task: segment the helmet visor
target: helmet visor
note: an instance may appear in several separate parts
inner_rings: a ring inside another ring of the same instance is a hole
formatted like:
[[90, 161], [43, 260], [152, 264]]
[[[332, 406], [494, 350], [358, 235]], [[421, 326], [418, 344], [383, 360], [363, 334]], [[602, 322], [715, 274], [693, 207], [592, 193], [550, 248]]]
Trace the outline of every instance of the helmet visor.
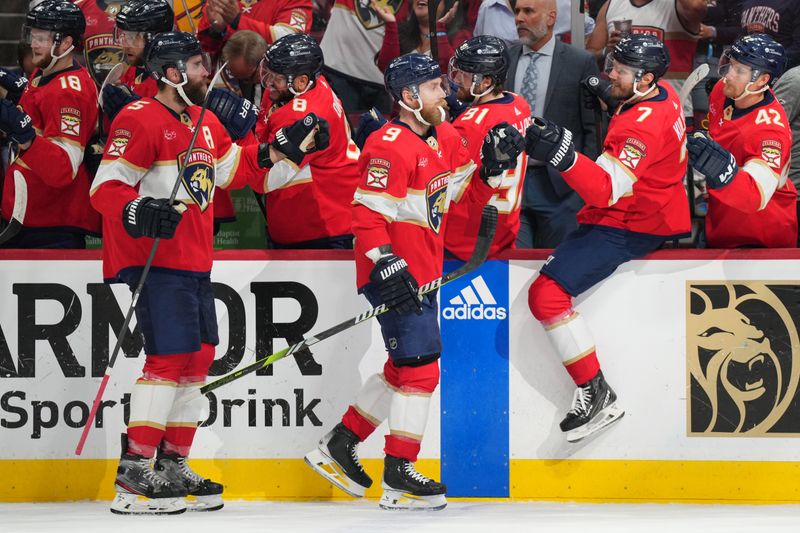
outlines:
[[114, 40], [117, 45], [124, 47], [143, 47], [146, 42], [146, 36], [143, 32], [124, 30], [118, 27], [114, 27]]
[[609, 77], [617, 79], [624, 82], [629, 82], [633, 83], [636, 79], [640, 72], [640, 69], [623, 64], [609, 55], [606, 59], [605, 67], [604, 71]]
[[22, 28], [20, 40], [24, 43], [33, 46], [51, 46], [55, 41], [56, 33], [52, 31], [37, 28], [33, 28], [25, 24]]
[[730, 80], [736, 80], [753, 82], [760, 75], [760, 71], [738, 61], [730, 56], [730, 51], [726, 50], [722, 55], [718, 67], [718, 73], [721, 78], [726, 78]]
[[286, 76], [269, 69], [267, 58], [265, 56], [259, 64], [259, 77], [262, 87], [266, 88], [275, 85], [284, 86], [288, 84], [288, 80]]
[[458, 68], [455, 62], [455, 57], [451, 57], [448, 66], [448, 79], [454, 83], [458, 87], [465, 88], [469, 88], [472, 86], [474, 74]]

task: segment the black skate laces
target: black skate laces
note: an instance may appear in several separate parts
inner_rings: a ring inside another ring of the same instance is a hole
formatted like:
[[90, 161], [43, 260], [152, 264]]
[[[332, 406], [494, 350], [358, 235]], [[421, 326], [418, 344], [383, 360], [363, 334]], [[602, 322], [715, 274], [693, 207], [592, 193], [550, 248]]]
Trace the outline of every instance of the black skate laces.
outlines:
[[592, 394], [591, 383], [588, 383], [575, 389], [573, 400], [573, 404], [569, 413], [577, 415], [587, 414], [592, 400]]
[[416, 481], [425, 485], [429, 484], [432, 480], [415, 470], [413, 463], [409, 462], [405, 462], [404, 466], [404, 470], [406, 474]]

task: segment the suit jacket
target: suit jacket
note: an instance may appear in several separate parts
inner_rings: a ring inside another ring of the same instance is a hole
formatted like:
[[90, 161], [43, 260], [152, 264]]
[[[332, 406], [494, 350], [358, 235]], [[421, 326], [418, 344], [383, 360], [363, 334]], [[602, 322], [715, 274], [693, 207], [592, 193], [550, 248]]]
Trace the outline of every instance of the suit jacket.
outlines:
[[[599, 72], [594, 58], [588, 52], [556, 40], [550, 73], [547, 83], [543, 117], [570, 130], [573, 134], [576, 150], [595, 160], [599, 154], [597, 147], [597, 135], [595, 125], [595, 111], [584, 107], [580, 80]], [[523, 49], [521, 43], [509, 47], [510, 61], [506, 87], [516, 93], [521, 93], [521, 88], [515, 86], [517, 68]], [[565, 196], [573, 191], [557, 171], [548, 164], [547, 171], [555, 193], [560, 197]]]

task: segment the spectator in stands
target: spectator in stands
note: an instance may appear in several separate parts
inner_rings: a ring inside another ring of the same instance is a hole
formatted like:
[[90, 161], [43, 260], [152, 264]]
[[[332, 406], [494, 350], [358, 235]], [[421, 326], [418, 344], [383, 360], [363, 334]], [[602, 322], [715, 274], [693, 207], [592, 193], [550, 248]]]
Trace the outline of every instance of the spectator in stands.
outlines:
[[[671, 60], [669, 70], [664, 77], [678, 92], [692, 69], [700, 26], [707, 9], [706, 0], [606, 0], [597, 17], [595, 28], [587, 43], [587, 49], [596, 55], [601, 62], [625, 33], [615, 28], [615, 21], [631, 20], [630, 32], [650, 34], [654, 35], [667, 45]], [[684, 108], [684, 116], [692, 117], [691, 101]]]
[[[571, 43], [571, 20], [572, 0], [557, 0], [557, 18], [554, 30], [554, 34], [563, 41], [567, 43]], [[584, 13], [584, 35], [586, 39], [592, 32], [595, 26], [595, 22], [593, 18]]]
[[743, 0], [741, 16], [741, 34], [752, 33], [766, 33], [784, 46], [788, 62], [788, 69], [800, 64], [800, 0]]
[[[515, 7], [517, 30], [521, 43], [510, 48], [510, 66], [506, 85], [513, 91], [523, 96], [529, 103], [533, 116], [543, 117], [564, 126], [572, 132], [576, 149], [594, 160], [598, 155], [594, 113], [584, 107], [580, 84], [582, 79], [598, 73], [597, 65], [589, 53], [555, 39], [553, 33], [557, 12], [555, 0], [518, 0]], [[559, 244], [564, 236], [577, 228], [576, 215], [583, 203], [579, 196], [566, 183], [558, 171], [540, 161], [529, 159], [523, 192], [520, 230], [517, 241], [518, 248], [552, 248]]]
[[[406, 21], [399, 23], [391, 10], [381, 6], [376, 0], [372, 0], [372, 7], [384, 21], [386, 30], [382, 46], [377, 59], [378, 68], [383, 71], [394, 58], [412, 52], [416, 52], [430, 55], [432, 34], [430, 36], [428, 9], [428, 0], [413, 0], [412, 9]], [[438, 4], [436, 28], [436, 40], [438, 47], [438, 61], [443, 72], [447, 71], [449, 61], [453, 54], [454, 47], [471, 37], [471, 30], [464, 28], [465, 14], [458, 0], [443, 0]]]
[[258, 33], [248, 30], [242, 30], [233, 34], [223, 47], [221, 54], [221, 63], [227, 63], [226, 70], [223, 74], [224, 81], [227, 87], [252, 102], [260, 101], [261, 94], [259, 65], [265, 54], [268, 47], [267, 43]]
[[511, 5], [510, 0], [483, 0], [480, 4], [476, 22], [473, 33], [474, 36], [485, 35], [491, 35], [505, 40], [508, 44], [515, 43], [518, 39], [514, 17], [513, 7]]
[[[791, 160], [789, 171], [789, 178], [794, 184], [797, 189], [800, 189], [800, 65], [787, 71], [776, 83], [774, 90], [776, 96], [785, 110], [791, 131], [792, 137]], [[800, 220], [800, 203], [798, 203], [798, 220]]]
[[293, 33], [308, 33], [311, 27], [312, 15], [312, 0], [208, 0], [198, 27], [198, 37], [205, 51], [216, 56], [225, 42], [238, 30], [250, 30], [256, 32], [270, 45], [283, 36]]
[[74, 0], [74, 4], [80, 8], [86, 21], [86, 30], [84, 34], [82, 43], [83, 55], [82, 61], [86, 66], [98, 87], [102, 86], [104, 79], [113, 67], [125, 60], [122, 45], [115, 40], [114, 35], [115, 20], [124, 0]]

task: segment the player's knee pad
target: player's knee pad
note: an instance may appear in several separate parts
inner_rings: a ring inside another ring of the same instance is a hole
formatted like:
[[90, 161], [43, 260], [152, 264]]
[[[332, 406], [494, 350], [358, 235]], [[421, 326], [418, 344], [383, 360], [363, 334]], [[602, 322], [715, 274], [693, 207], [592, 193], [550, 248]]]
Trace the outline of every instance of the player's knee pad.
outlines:
[[142, 380], [158, 380], [179, 382], [184, 369], [191, 358], [193, 354], [189, 353], [181, 354], [159, 355], [147, 355], [142, 373]]
[[387, 361], [384, 367], [384, 375], [388, 384], [398, 390], [406, 392], [432, 393], [435, 389], [439, 382], [440, 374], [438, 360], [440, 354], [435, 354], [432, 361], [429, 360], [423, 364], [412, 366], [400, 364], [391, 360]]
[[567, 293], [555, 280], [544, 274], [540, 274], [530, 287], [528, 293], [528, 305], [534, 317], [540, 322], [549, 320], [562, 315], [571, 311], [572, 303], [572, 296]]
[[196, 352], [191, 353], [186, 365], [181, 373], [180, 378], [180, 383], [200, 383], [205, 382], [210, 367], [214, 360], [215, 354], [215, 346], [207, 343], [202, 343], [200, 349]]

